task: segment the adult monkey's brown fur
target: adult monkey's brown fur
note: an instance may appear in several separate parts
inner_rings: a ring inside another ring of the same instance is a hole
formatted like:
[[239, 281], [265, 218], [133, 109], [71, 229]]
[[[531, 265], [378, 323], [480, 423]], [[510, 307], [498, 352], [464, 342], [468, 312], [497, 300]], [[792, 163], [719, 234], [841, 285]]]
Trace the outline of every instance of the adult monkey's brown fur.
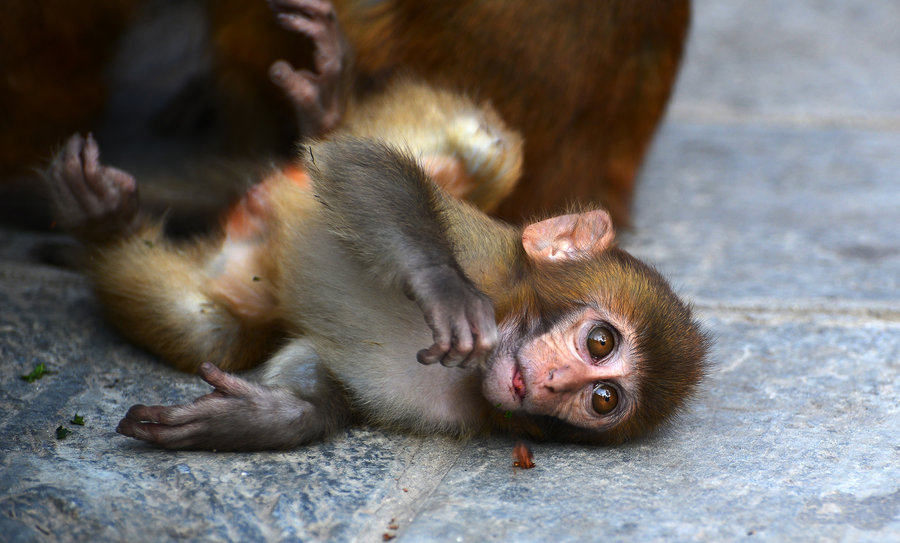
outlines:
[[506, 122], [523, 135], [525, 142], [523, 176], [513, 194], [500, 207], [498, 214], [516, 221], [542, 211], [559, 209], [573, 201], [599, 201], [609, 210], [616, 224], [627, 224], [635, 176], [670, 95], [681, 57], [690, 17], [690, 0], [564, 0], [549, 2], [463, 0], [459, 1], [385, 0], [375, 2], [340, 0], [335, 2], [341, 23], [356, 56], [357, 73], [375, 78], [404, 67], [427, 80], [489, 99]]
[[[555, 2], [503, 1], [384, 0], [379, 1], [337, 0], [337, 12], [355, 57], [356, 90], [366, 90], [399, 70], [410, 70], [426, 81], [490, 100], [510, 126], [522, 133], [525, 140], [524, 175], [519, 185], [497, 213], [515, 221], [541, 210], [557, 210], [572, 201], [599, 201], [609, 209], [616, 223], [627, 224], [635, 174], [667, 102], [678, 67], [689, 20], [689, 0], [563, 0]], [[228, 148], [261, 153], [290, 148], [292, 127], [279, 124], [290, 117], [289, 106], [265, 78], [271, 62], [282, 57], [299, 66], [312, 49], [275, 26], [267, 6], [259, 0], [208, 0], [207, 5], [214, 60], [214, 93], [228, 136]], [[34, 123], [34, 116], [16, 117], [7, 129], [16, 152], [0, 158], [0, 176], [23, 172], [74, 129], [89, 130], [100, 108], [80, 110], [61, 100], [41, 100], [42, 123]], [[109, 21], [109, 27], [83, 29], [55, 36], [59, 44], [54, 53], [71, 65], [93, 66], [112, 53], [116, 37], [134, 10], [127, 2], [80, 2], [79, 14], [96, 5], [110, 15], [81, 23], [86, 26], [97, 20]], [[32, 104], [48, 84], [64, 79], [97, 101], [105, 95], [99, 69], [73, 70], [70, 77], [31, 61], [4, 82], [17, 84], [0, 90], [9, 104]], [[56, 33], [53, 21], [67, 17], [65, 5], [42, 11], [50, 27], [19, 24], [14, 13], [37, 9], [31, 0], [12, 0], [13, 16], [4, 18], [2, 39], [12, 45], [44, 46], [42, 27]], [[85, 43], [101, 52], [80, 57]]]

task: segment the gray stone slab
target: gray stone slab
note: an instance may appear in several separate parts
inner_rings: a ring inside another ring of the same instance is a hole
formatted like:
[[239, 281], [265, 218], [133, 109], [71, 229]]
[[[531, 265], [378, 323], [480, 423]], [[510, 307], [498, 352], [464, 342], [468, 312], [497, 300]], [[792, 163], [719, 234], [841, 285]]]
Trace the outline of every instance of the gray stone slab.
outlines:
[[765, 125], [740, 125], [669, 122], [662, 130], [646, 163], [637, 198], [634, 231], [624, 233], [624, 245], [657, 264], [693, 297], [724, 302], [754, 299], [826, 304], [847, 301], [863, 301], [900, 308], [900, 132], [793, 128]]
[[732, 118], [745, 121], [760, 117], [797, 122], [850, 122], [897, 127], [900, 123], [900, 35], [896, 27], [900, 17], [900, 3], [889, 1], [797, 0], [786, 2], [775, 0], [694, 0], [694, 22], [684, 65], [671, 113], [680, 119], [705, 117]]
[[[285, 453], [225, 454], [157, 451], [132, 442], [112, 432], [118, 419], [133, 401], [183, 402], [207, 390], [197, 379], [172, 371], [116, 336], [103, 320], [81, 277], [37, 266], [6, 263], [1, 268], [0, 357], [2, 413], [0, 420], [0, 525], [10, 541], [51, 539], [81, 541], [208, 539], [217, 540], [374, 540], [387, 533], [409, 541], [503, 541], [582, 540], [596, 537], [647, 540], [737, 538], [751, 533], [770, 539], [879, 541], [900, 537], [900, 390], [900, 323], [896, 320], [799, 312], [706, 311], [701, 315], [718, 339], [714, 357], [720, 368], [677, 425], [649, 439], [619, 448], [591, 448], [549, 444], [534, 444], [537, 468], [525, 472], [511, 468], [511, 441], [500, 438], [462, 442], [355, 428], [332, 441]], [[55, 373], [31, 384], [16, 378], [41, 360]], [[59, 423], [75, 431], [62, 442], [53, 437]], [[66, 423], [76, 412], [85, 416], [84, 428]]]
[[[225, 541], [290, 540], [349, 541], [386, 531], [392, 519], [408, 513], [410, 503], [432, 490], [465, 444], [453, 439], [420, 437], [357, 427], [332, 441], [285, 453], [229, 454], [159, 451], [120, 436], [113, 430], [129, 406], [135, 403], [177, 403], [190, 400], [210, 390], [197, 378], [174, 371], [119, 337], [103, 317], [84, 280], [78, 275], [33, 264], [8, 261], [0, 264], [0, 395], [0, 534], [3, 541], [28, 541], [48, 538], [65, 541], [160, 541], [198, 538]], [[42, 361], [51, 373], [30, 384], [19, 378]], [[62, 424], [74, 432], [63, 440], [56, 439], [55, 429]], [[84, 417], [84, 427], [69, 423], [76, 413]]]

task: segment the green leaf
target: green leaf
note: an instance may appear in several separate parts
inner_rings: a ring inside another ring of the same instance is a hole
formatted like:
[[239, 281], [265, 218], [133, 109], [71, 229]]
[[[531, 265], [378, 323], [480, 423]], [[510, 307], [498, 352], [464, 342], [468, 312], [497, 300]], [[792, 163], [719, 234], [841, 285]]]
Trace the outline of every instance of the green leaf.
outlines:
[[71, 418], [70, 423], [81, 426], [85, 425], [83, 416], [79, 415], [76, 413], [72, 419]]
[[56, 429], [56, 438], [59, 440], [65, 439], [68, 435], [72, 433], [69, 429], [61, 425]]
[[31, 373], [26, 375], [22, 375], [21, 378], [30, 383], [42, 378], [46, 372], [46, 368], [44, 363], [40, 361], [34, 368]]

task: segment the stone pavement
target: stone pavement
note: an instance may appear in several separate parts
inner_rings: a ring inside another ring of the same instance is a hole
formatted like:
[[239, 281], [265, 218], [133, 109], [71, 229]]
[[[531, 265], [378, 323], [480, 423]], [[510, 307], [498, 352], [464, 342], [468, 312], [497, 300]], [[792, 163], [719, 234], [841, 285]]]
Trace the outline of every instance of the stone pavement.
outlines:
[[[150, 449], [113, 433], [118, 420], [132, 402], [184, 402], [208, 389], [196, 379], [171, 370], [116, 335], [102, 317], [81, 276], [34, 263], [27, 251], [46, 237], [0, 229], [0, 541], [148, 541], [195, 539], [218, 541], [292, 540], [381, 541], [385, 533], [403, 541], [787, 540], [798, 541], [900, 541], [900, 29], [900, 4], [893, 2], [804, 0], [697, 0], [688, 56], [674, 101], [642, 175], [634, 230], [623, 237], [624, 246], [659, 266], [697, 306], [700, 316], [717, 338], [713, 357], [719, 367], [698, 399], [673, 427], [651, 438], [615, 449], [535, 444], [535, 470], [511, 469], [511, 440], [504, 438], [458, 441], [355, 428], [333, 440], [291, 452], [242, 454], [167, 452]], [[56, 373], [30, 384], [16, 377], [40, 362]], [[74, 430], [64, 441], [53, 436], [60, 423]], [[75, 413], [85, 416], [84, 427], [66, 423]]]

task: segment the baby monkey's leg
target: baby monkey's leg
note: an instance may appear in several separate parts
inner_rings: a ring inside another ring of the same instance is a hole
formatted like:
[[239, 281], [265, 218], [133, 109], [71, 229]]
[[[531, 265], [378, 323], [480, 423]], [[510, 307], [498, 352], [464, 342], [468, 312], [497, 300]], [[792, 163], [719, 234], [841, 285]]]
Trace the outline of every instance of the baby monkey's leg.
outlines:
[[147, 348], [160, 354], [180, 369], [194, 372], [204, 360], [211, 360], [227, 369], [247, 368], [263, 360], [280, 334], [273, 298], [269, 295], [271, 284], [261, 280], [274, 281], [274, 273], [240, 276], [249, 286], [242, 290], [234, 286], [240, 281], [231, 276], [246, 271], [268, 269], [259, 256], [265, 254], [265, 207], [256, 201], [239, 203], [232, 217], [248, 218], [249, 227], [232, 229], [233, 239], [226, 236], [176, 246], [163, 237], [161, 225], [147, 220], [138, 211], [137, 185], [133, 177], [123, 171], [102, 165], [99, 160], [99, 149], [93, 138], [74, 135], [65, 145], [50, 167], [47, 180], [59, 223], [84, 241], [89, 252], [84, 267], [94, 283], [98, 296], [117, 327], [126, 335]]
[[288, 448], [322, 438], [346, 424], [350, 411], [346, 398], [329, 373], [319, 364], [316, 352], [301, 338], [289, 344], [270, 360], [256, 375], [258, 382], [224, 373], [210, 363], [204, 363], [199, 369], [200, 376], [215, 389], [189, 404], [174, 406], [133, 406], [119, 424], [117, 432], [161, 447], [175, 449], [259, 450]]

